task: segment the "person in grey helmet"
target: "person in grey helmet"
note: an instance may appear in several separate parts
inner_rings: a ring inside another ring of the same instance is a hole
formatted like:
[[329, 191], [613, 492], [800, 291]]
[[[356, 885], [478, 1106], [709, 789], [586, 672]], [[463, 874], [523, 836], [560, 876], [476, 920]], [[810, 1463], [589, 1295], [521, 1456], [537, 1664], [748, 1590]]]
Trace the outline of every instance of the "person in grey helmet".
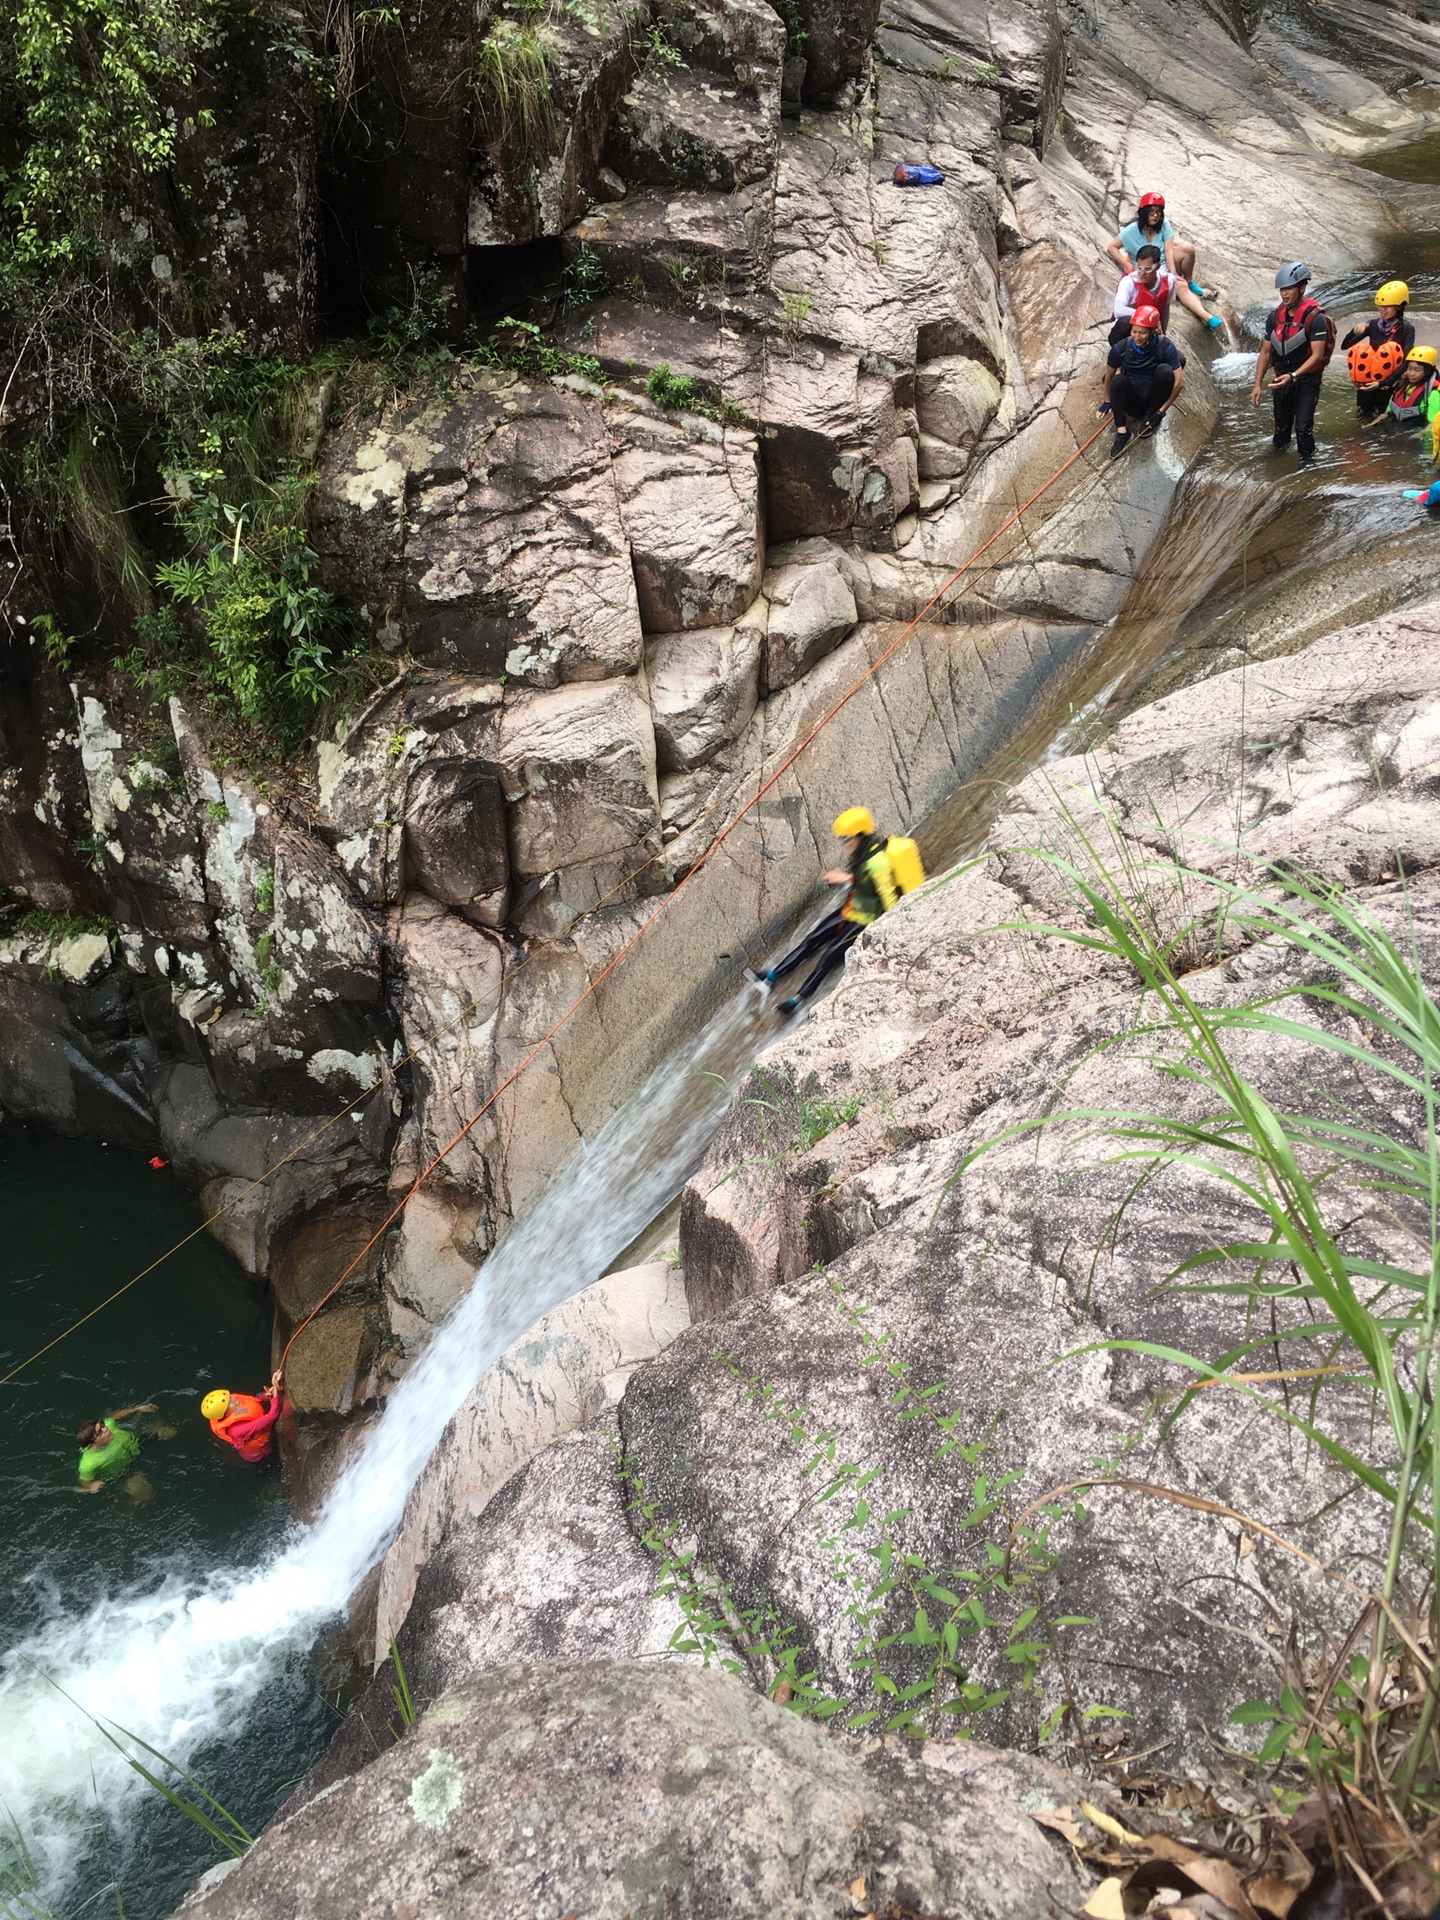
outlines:
[[1252, 408], [1260, 405], [1265, 374], [1274, 368], [1270, 387], [1274, 417], [1273, 448], [1278, 454], [1288, 449], [1293, 433], [1301, 466], [1309, 465], [1315, 455], [1314, 422], [1323, 371], [1334, 349], [1334, 324], [1306, 291], [1310, 273], [1307, 264], [1294, 260], [1281, 267], [1275, 279], [1281, 302], [1266, 322], [1251, 395]]

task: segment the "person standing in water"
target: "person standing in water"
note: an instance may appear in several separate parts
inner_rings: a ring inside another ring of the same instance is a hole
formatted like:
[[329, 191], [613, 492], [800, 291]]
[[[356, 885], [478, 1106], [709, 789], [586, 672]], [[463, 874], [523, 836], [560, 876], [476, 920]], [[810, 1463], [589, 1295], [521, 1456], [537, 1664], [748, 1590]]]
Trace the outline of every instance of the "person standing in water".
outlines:
[[82, 1450], [78, 1467], [78, 1492], [93, 1495], [129, 1468], [139, 1452], [139, 1439], [133, 1432], [118, 1425], [120, 1421], [136, 1415], [155, 1413], [155, 1403], [143, 1403], [121, 1409], [104, 1418], [84, 1422], [76, 1432], [76, 1439]]
[[1251, 394], [1251, 407], [1260, 407], [1265, 376], [1273, 367], [1271, 390], [1274, 421], [1273, 448], [1277, 454], [1288, 450], [1293, 433], [1301, 466], [1310, 465], [1315, 455], [1314, 422], [1323, 371], [1333, 350], [1334, 326], [1316, 301], [1306, 296], [1310, 270], [1304, 262], [1292, 261], [1279, 268], [1275, 280], [1281, 302], [1266, 321]]
[[1409, 301], [1408, 283], [1395, 279], [1380, 286], [1376, 294], [1376, 316], [1349, 329], [1339, 345], [1349, 358], [1358, 414], [1365, 422], [1384, 412], [1403, 374], [1406, 358], [1415, 344], [1415, 329], [1405, 314]]

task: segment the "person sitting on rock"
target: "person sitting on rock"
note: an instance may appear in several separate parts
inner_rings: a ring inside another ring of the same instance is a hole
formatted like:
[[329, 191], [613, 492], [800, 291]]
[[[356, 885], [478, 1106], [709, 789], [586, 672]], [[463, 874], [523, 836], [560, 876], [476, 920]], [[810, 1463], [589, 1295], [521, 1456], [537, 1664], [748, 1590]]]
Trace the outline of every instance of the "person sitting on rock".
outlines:
[[1129, 420], [1139, 420], [1138, 438], [1155, 432], [1168, 409], [1183, 389], [1185, 357], [1162, 332], [1159, 311], [1144, 305], [1134, 312], [1129, 335], [1110, 347], [1105, 370], [1103, 396], [1096, 415], [1100, 420], [1111, 414], [1117, 430], [1111, 448], [1111, 458], [1118, 456], [1132, 440]]
[[[1410, 298], [1408, 283], [1394, 279], [1383, 284], [1376, 293], [1377, 315], [1349, 329], [1339, 344], [1350, 356], [1359, 417], [1367, 422], [1385, 411], [1404, 370], [1405, 358], [1415, 344], [1415, 329], [1404, 314]], [[1355, 377], [1357, 362], [1352, 350], [1362, 346], [1370, 350], [1359, 365], [1369, 362], [1372, 355], [1383, 350], [1396, 363], [1391, 371], [1377, 378]]]
[[76, 1440], [82, 1450], [78, 1467], [78, 1491], [83, 1494], [95, 1494], [127, 1469], [139, 1453], [139, 1439], [133, 1432], [118, 1425], [120, 1421], [139, 1414], [155, 1413], [155, 1403], [143, 1403], [118, 1410], [105, 1418], [86, 1421], [76, 1431]]
[[1193, 277], [1196, 270], [1196, 250], [1193, 243], [1176, 239], [1173, 227], [1166, 214], [1164, 196], [1148, 191], [1140, 197], [1135, 219], [1120, 230], [1109, 243], [1107, 253], [1123, 274], [1134, 270], [1140, 248], [1147, 243], [1154, 244], [1161, 249], [1165, 266], [1199, 300], [1205, 299], [1205, 290]]
[[864, 806], [846, 809], [834, 820], [833, 833], [845, 843], [845, 867], [825, 873], [826, 884], [848, 888], [844, 904], [827, 915], [814, 930], [768, 972], [755, 977], [769, 988], [813, 958], [817, 963], [796, 994], [780, 1003], [775, 1011], [783, 1017], [792, 1014], [811, 999], [865, 929], [897, 902], [900, 893], [887, 851], [886, 838], [876, 833], [874, 817]]
[[1146, 243], [1137, 250], [1134, 271], [1122, 277], [1117, 288], [1112, 309], [1114, 322], [1108, 341], [1113, 346], [1129, 336], [1135, 311], [1142, 306], [1153, 306], [1159, 314], [1161, 331], [1168, 331], [1171, 297], [1215, 331], [1223, 325], [1219, 315], [1211, 315], [1187, 285], [1162, 265], [1160, 248], [1152, 243]]
[[207, 1393], [201, 1403], [201, 1411], [215, 1435], [232, 1447], [248, 1462], [259, 1462], [269, 1454], [273, 1440], [273, 1429], [283, 1410], [283, 1392], [277, 1375], [259, 1397], [217, 1388]]
[[1274, 418], [1273, 449], [1277, 454], [1287, 450], [1293, 433], [1302, 467], [1312, 463], [1315, 452], [1313, 426], [1324, 367], [1328, 359], [1334, 329], [1327, 315], [1307, 293], [1310, 270], [1304, 261], [1290, 261], [1278, 270], [1275, 279], [1281, 302], [1267, 318], [1251, 391], [1251, 407], [1260, 406], [1265, 375], [1273, 366], [1276, 370], [1270, 386]]

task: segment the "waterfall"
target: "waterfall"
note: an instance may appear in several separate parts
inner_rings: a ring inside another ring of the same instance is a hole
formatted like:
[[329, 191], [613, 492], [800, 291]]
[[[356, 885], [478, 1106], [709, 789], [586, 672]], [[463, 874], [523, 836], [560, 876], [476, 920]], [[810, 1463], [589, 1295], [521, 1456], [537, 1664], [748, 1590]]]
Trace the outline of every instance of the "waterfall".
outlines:
[[672, 1198], [697, 1163], [730, 1099], [733, 1081], [775, 1031], [749, 993], [717, 1014], [699, 1037], [657, 1068], [635, 1098], [599, 1131], [483, 1264], [473, 1285], [387, 1400], [383, 1415], [347, 1464], [314, 1524], [290, 1529], [261, 1566], [171, 1573], [147, 1589], [89, 1601], [84, 1612], [64, 1609], [0, 1662], [0, 1805], [27, 1841], [48, 1889], [63, 1889], [84, 1858], [97, 1801], [111, 1822], [144, 1787], [87, 1716], [110, 1721], [179, 1761], [241, 1727], [262, 1691], [280, 1681], [303, 1681], [310, 1645], [395, 1537], [410, 1490], [451, 1418], [491, 1364], [533, 1322], [594, 1281]]

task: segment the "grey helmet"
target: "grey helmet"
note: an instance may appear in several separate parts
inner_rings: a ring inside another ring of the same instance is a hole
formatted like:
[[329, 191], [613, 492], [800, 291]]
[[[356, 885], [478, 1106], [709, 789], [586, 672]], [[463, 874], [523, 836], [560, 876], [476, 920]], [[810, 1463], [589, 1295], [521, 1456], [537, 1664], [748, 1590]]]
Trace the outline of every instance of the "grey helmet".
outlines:
[[1286, 288], [1307, 283], [1311, 275], [1309, 267], [1304, 262], [1296, 260], [1287, 263], [1278, 270], [1275, 277], [1275, 287], [1282, 290]]

